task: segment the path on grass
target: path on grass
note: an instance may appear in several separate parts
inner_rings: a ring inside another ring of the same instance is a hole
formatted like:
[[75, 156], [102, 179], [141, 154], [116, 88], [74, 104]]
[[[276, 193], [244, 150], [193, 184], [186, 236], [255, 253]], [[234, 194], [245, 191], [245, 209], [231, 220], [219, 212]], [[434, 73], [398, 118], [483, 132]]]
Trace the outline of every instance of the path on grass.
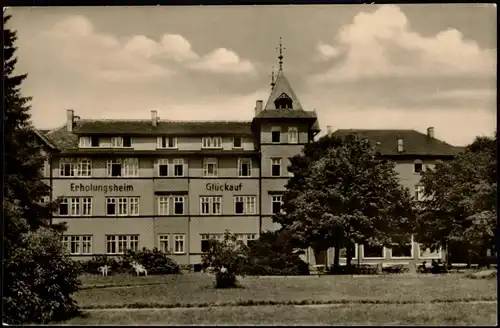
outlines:
[[[331, 302], [333, 303], [317, 304], [285, 304], [287, 303], [279, 304], [247, 305], [229, 305], [221, 304], [223, 305], [204, 306], [196, 307], [198, 306], [182, 307], [183, 306], [175, 307], [154, 307], [132, 308], [123, 307], [119, 308], [84, 309], [81, 309], [85, 312], [118, 312], [127, 311], [131, 312], [146, 311], [160, 311], [169, 310], [173, 311], [188, 310], [200, 310], [208, 308], [213, 308], [230, 307], [234, 308], [249, 307], [249, 306], [254, 307], [285, 306], [292, 306], [306, 308], [315, 308], [336, 307], [345, 306], [350, 304], [363, 305], [378, 305], [401, 304], [396, 302], [392, 303], [358, 303], [354, 302], [350, 303], [346, 302]], [[403, 303], [406, 304], [436, 304], [441, 303], [464, 304], [497, 304], [497, 301], [489, 300], [475, 300], [467, 301], [460, 300], [456, 301], [445, 301], [423, 302], [419, 302]]]

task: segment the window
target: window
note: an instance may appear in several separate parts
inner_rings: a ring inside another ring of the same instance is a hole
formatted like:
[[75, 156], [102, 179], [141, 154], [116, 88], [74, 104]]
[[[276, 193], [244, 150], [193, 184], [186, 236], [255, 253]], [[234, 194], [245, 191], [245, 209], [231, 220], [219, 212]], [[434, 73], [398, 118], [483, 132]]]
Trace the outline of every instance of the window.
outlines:
[[174, 199], [174, 214], [176, 215], [180, 215], [184, 214], [184, 201], [185, 197], [183, 196], [175, 196]]
[[158, 172], [158, 176], [168, 176], [169, 159], [159, 159], [157, 162]]
[[169, 149], [176, 148], [177, 148], [177, 137], [171, 137], [163, 136], [157, 138], [157, 148], [160, 149], [171, 148]]
[[273, 127], [271, 131], [272, 143], [280, 143], [280, 141], [281, 129], [278, 127]]
[[169, 214], [168, 209], [169, 200], [169, 196], [157, 196], [158, 208], [158, 215], [167, 215]]
[[48, 196], [43, 196], [41, 197], [39, 202], [43, 204], [44, 203], [48, 203], [50, 201], [50, 197]]
[[441, 249], [436, 250], [432, 251], [431, 249], [419, 244], [418, 247], [418, 255], [419, 259], [439, 259], [442, 257], [441, 250]]
[[251, 176], [251, 171], [252, 163], [251, 159], [245, 158], [243, 158], [238, 160], [238, 175], [241, 177], [247, 177]]
[[184, 175], [184, 160], [182, 159], [175, 159], [173, 160], [174, 172], [174, 176], [179, 177], [185, 176]]
[[95, 136], [84, 136], [79, 138], [79, 146], [80, 148], [99, 147], [99, 137]]
[[244, 244], [248, 246], [253, 242], [256, 240], [256, 234], [236, 234], [236, 236], [237, 240], [242, 242]]
[[222, 138], [220, 137], [203, 137], [202, 140], [202, 148], [222, 148]]
[[218, 174], [218, 162], [216, 158], [206, 158], [204, 159], [203, 170], [203, 175], [206, 177], [216, 177]]
[[139, 197], [108, 197], [106, 201], [106, 216], [135, 216], [139, 215]]
[[124, 137], [112, 137], [111, 140], [111, 146], [112, 148], [116, 148], [131, 147], [131, 137], [127, 136], [122, 136]]
[[298, 131], [297, 127], [289, 127], [288, 132], [288, 142], [291, 143], [295, 144], [298, 143]]
[[174, 253], [177, 254], [181, 254], [185, 252], [184, 248], [185, 240], [185, 236], [183, 235], [174, 235]]
[[138, 242], [139, 240], [138, 235], [106, 235], [106, 254], [123, 254], [126, 250], [130, 250], [137, 251], [138, 249]]
[[397, 139], [397, 148], [398, 152], [402, 152], [404, 151], [403, 140], [404, 139]]
[[233, 148], [242, 148], [242, 138], [240, 137], [233, 137]]
[[99, 141], [100, 141], [99, 137], [97, 136], [92, 136], [91, 139], [91, 147], [99, 147], [100, 143]]
[[63, 236], [63, 247], [68, 250], [71, 255], [92, 254], [92, 236]]
[[85, 216], [91, 216], [92, 210], [92, 198], [83, 198], [81, 199], [82, 203], [82, 215]]
[[[347, 257], [347, 248], [344, 247], [339, 250], [339, 258], [344, 259], [348, 258]], [[357, 259], [358, 257], [358, 246], [356, 243], [352, 250], [354, 252], [352, 256], [352, 259]]]
[[42, 162], [41, 170], [40, 170], [43, 177], [46, 177], [50, 175], [49, 164], [48, 160], [44, 160], [43, 164]]
[[294, 175], [294, 173], [290, 171], [290, 169], [292, 166], [291, 159], [289, 159], [289, 166], [287, 168], [288, 175], [289, 177], [293, 177]]
[[71, 197], [69, 198], [63, 198], [59, 205], [59, 216], [92, 216], [92, 197]]
[[223, 236], [221, 235], [223, 234], [202, 234], [201, 237], [201, 250], [202, 252], [206, 252], [209, 251], [210, 247], [210, 241], [217, 240], [221, 240]]
[[414, 196], [415, 200], [420, 201], [424, 200], [424, 187], [421, 185], [415, 185], [415, 194]]
[[91, 160], [84, 158], [79, 159], [61, 158], [60, 161], [60, 176], [75, 177], [91, 177]]
[[138, 158], [124, 158], [122, 159], [115, 159], [107, 161], [107, 177], [137, 177], [139, 170], [139, 162]]
[[281, 176], [281, 159], [271, 159], [271, 174], [273, 177], [277, 177]]
[[417, 159], [414, 163], [414, 173], [418, 173], [422, 172], [423, 168], [423, 164], [422, 161], [418, 160]]
[[363, 254], [363, 258], [384, 258], [384, 247], [382, 246], [378, 246], [362, 245]]
[[107, 202], [106, 215], [110, 216], [111, 215], [116, 215], [116, 199], [114, 198], [107, 198]]
[[278, 196], [272, 196], [272, 213], [275, 214], [279, 213], [281, 212], [282, 202], [282, 196], [280, 195], [276, 195]]
[[391, 258], [412, 258], [413, 256], [413, 236], [405, 237], [407, 236], [396, 236], [393, 238], [405, 238], [405, 243], [402, 245], [396, 244], [396, 243], [391, 246], [390, 250], [391, 254]]
[[79, 137], [79, 147], [82, 148], [86, 148], [91, 146], [91, 138], [87, 136], [81, 136], [83, 137]]
[[203, 215], [217, 215], [221, 214], [221, 197], [219, 196], [210, 196], [206, 197], [200, 197], [200, 213]]
[[168, 253], [169, 251], [169, 236], [167, 235], [159, 235], [159, 249], [161, 252]]
[[254, 196], [236, 196], [234, 197], [235, 209], [235, 214], [255, 214], [256, 206], [256, 197]]

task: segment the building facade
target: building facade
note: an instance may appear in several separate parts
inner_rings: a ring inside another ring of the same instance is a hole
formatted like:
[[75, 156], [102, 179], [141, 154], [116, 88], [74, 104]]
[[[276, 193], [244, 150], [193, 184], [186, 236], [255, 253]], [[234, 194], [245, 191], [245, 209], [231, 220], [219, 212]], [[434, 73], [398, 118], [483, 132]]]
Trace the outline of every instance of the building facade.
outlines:
[[[68, 227], [64, 241], [73, 256], [80, 259], [88, 259], [97, 255], [119, 255], [127, 249], [157, 248], [171, 253], [171, 257], [181, 265], [199, 264], [210, 239], [221, 238], [227, 228], [246, 244], [258, 239], [261, 232], [280, 228], [272, 222], [272, 215], [279, 211], [289, 173], [287, 169], [291, 157], [299, 153], [305, 144], [312, 141], [320, 131], [316, 112], [303, 109], [281, 68], [267, 102], [257, 101], [253, 120], [248, 122], [234, 121], [172, 121], [159, 119], [156, 111], [151, 111], [151, 118], [147, 120], [102, 120], [80, 119], [73, 110], [67, 110], [66, 124], [54, 130], [40, 132], [41, 137], [49, 146], [49, 155], [43, 174], [53, 189], [49, 201], [62, 196], [62, 202], [52, 219], [53, 223], [66, 222]], [[438, 161], [451, 158], [457, 149], [434, 138], [432, 128], [427, 135], [411, 130], [337, 130], [334, 134], [358, 133], [376, 142], [381, 154], [396, 161], [402, 183], [418, 197], [421, 191], [418, 186], [419, 171]], [[355, 259], [362, 263], [391, 259], [399, 260], [443, 257], [440, 253], [430, 254], [411, 241], [407, 249], [374, 249], [357, 246]], [[303, 256], [309, 263], [314, 264], [312, 253], [308, 251]], [[326, 254], [330, 264], [333, 260], [333, 249]]]

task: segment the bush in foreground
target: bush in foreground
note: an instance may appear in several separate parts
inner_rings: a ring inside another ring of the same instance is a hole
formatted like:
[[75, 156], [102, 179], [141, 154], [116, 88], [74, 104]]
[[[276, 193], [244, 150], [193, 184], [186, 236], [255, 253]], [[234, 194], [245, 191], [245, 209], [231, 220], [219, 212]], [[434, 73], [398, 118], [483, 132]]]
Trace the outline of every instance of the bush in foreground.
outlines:
[[248, 248], [240, 241], [238, 241], [235, 235], [226, 230], [222, 241], [214, 240], [211, 241], [208, 252], [204, 253], [202, 257], [203, 266], [206, 268], [211, 267], [215, 271], [216, 277], [216, 288], [232, 288], [237, 287], [237, 282], [236, 275], [244, 275], [248, 254]]
[[3, 279], [4, 287], [3, 303], [4, 309], [3, 320], [10, 324], [37, 323], [65, 320], [78, 313], [78, 306], [72, 295], [80, 288], [81, 284], [79, 277], [81, 266], [69, 257], [62, 245], [60, 235], [49, 229], [42, 228], [37, 231], [24, 234], [12, 252], [10, 258], [4, 261], [4, 275]]
[[122, 266], [125, 268], [131, 268], [131, 263], [135, 261], [144, 266], [150, 275], [155, 275], [176, 274], [180, 272], [180, 268], [178, 264], [173, 260], [169, 258], [167, 253], [162, 252], [156, 248], [151, 250], [144, 248], [139, 251], [133, 251], [129, 250], [123, 255], [122, 262]]
[[258, 240], [254, 242], [249, 246], [248, 257], [248, 262], [245, 268], [245, 273], [249, 275], [310, 275], [309, 264], [300, 259], [299, 255], [293, 253], [294, 248], [288, 235], [284, 232], [277, 231], [275, 232], [266, 232], [261, 234]]

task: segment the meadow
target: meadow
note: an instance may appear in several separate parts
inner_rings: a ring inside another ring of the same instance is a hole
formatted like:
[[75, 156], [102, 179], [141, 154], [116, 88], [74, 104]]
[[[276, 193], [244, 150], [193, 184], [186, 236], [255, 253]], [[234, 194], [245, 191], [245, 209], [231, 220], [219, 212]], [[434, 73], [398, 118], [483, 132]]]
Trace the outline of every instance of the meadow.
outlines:
[[239, 277], [240, 288], [231, 289], [213, 289], [214, 277], [201, 274], [183, 274], [177, 275], [139, 277], [119, 275], [109, 277], [87, 276], [82, 277], [83, 289], [76, 295], [84, 315], [73, 319], [64, 324], [94, 325], [103, 324], [300, 324], [443, 324], [491, 325], [496, 324], [497, 312], [497, 279], [470, 279], [461, 274], [428, 275], [338, 276]]

